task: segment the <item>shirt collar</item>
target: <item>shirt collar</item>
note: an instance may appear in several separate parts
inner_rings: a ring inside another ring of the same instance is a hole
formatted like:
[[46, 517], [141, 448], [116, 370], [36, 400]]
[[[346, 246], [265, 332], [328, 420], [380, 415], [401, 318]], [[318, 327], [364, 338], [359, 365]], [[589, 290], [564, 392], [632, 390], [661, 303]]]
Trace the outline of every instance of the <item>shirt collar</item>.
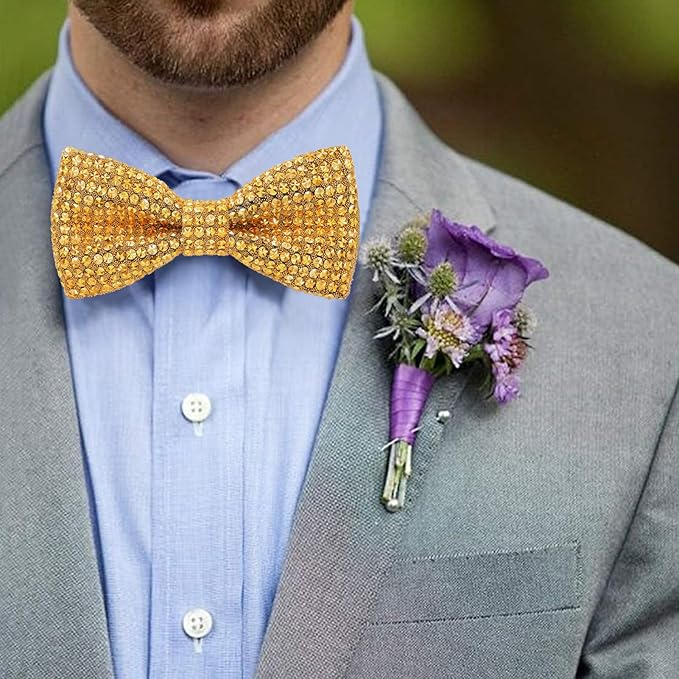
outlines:
[[301, 113], [220, 174], [199, 171], [177, 166], [155, 147], [120, 121], [99, 102], [77, 73], [71, 57], [69, 43], [69, 21], [65, 22], [60, 33], [58, 55], [51, 79], [43, 119], [48, 154], [52, 170], [55, 176], [62, 148], [70, 146], [108, 156], [139, 168], [154, 176], [169, 172], [187, 179], [220, 179], [233, 182], [240, 186], [277, 163], [283, 162], [299, 154], [327, 146], [346, 145], [352, 151], [359, 190], [359, 205], [363, 222], [368, 208], [378, 161], [382, 122], [378, 90], [366, 52], [361, 25], [354, 16], [350, 44], [342, 65], [329, 84]]

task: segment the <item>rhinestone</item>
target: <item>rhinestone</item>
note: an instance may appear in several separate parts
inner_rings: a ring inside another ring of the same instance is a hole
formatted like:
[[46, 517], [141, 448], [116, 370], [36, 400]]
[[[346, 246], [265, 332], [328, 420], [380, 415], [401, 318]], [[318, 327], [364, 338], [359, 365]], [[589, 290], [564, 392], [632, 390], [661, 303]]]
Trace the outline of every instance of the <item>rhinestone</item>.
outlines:
[[232, 256], [259, 272], [294, 288], [333, 298], [348, 295], [358, 247], [359, 216], [355, 181], [350, 153], [346, 147], [334, 147], [303, 155], [263, 173], [229, 198], [215, 201], [180, 200], [162, 181], [112, 159], [70, 148], [64, 150], [55, 186], [52, 210], [52, 239], [58, 273], [68, 296], [79, 297], [108, 293], [141, 278], [179, 254]]

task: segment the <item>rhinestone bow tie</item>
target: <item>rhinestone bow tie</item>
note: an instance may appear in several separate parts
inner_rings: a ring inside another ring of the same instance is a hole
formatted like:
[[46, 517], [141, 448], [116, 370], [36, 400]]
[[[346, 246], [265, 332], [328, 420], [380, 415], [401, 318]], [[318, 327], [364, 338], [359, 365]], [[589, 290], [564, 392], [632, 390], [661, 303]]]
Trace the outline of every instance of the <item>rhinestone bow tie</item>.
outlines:
[[359, 234], [359, 214], [356, 183], [351, 155], [347, 147], [339, 146], [322, 149], [296, 157], [263, 173], [227, 198], [219, 200], [189, 200], [178, 197], [164, 182], [135, 168], [106, 157], [67, 147], [62, 154], [52, 201], [51, 226], [53, 252], [58, 275], [68, 297], [81, 298], [111, 292], [137, 281], [180, 255], [231, 255], [248, 267], [291, 288], [330, 298], [343, 298], [348, 295], [356, 262]]

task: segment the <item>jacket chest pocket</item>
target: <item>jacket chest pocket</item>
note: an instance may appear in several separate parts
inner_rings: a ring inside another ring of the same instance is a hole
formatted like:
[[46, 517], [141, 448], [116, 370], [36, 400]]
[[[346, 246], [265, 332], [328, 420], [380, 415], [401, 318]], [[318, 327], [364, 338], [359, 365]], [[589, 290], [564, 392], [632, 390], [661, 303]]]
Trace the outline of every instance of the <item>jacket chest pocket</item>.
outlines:
[[578, 545], [574, 543], [512, 552], [478, 553], [434, 556], [396, 561], [386, 575], [373, 614], [372, 623], [380, 623], [456, 619], [556, 610], [577, 606], [580, 595], [580, 555]]
[[435, 677], [487, 677], [500, 678], [560, 676], [559, 661], [564, 663], [563, 676], [568, 676], [568, 649], [577, 655], [581, 586], [581, 558], [578, 542], [514, 551], [442, 555], [397, 560], [389, 569], [382, 584], [370, 619], [365, 625], [349, 677], [407, 676], [411, 679]]

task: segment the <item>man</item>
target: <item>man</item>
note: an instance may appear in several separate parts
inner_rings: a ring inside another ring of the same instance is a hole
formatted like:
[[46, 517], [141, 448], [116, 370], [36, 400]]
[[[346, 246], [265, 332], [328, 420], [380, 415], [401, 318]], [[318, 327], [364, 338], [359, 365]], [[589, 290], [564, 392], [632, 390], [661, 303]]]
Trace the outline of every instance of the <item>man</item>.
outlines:
[[[340, 0], [72, 0], [55, 68], [33, 86], [0, 123], [0, 673], [3, 678], [275, 677], [317, 679], [341, 677], [664, 678], [679, 676], [679, 414], [677, 405], [679, 281], [678, 268], [633, 239], [537, 191], [453, 152], [435, 138], [388, 79], [371, 72], [351, 3]], [[414, 454], [417, 461], [405, 509], [392, 515], [380, 505], [391, 369], [374, 335], [370, 273], [357, 271], [349, 300], [327, 300], [286, 288], [225, 256], [181, 257], [118, 292], [82, 299], [66, 298], [55, 272], [50, 235], [50, 200], [60, 153], [67, 145], [115, 158], [157, 177], [183, 198], [214, 199], [227, 196], [269, 168], [304, 152], [335, 145], [348, 145], [355, 161], [363, 239], [391, 235], [406, 221], [435, 207], [453, 220], [477, 226], [548, 265], [552, 278], [528, 293], [541, 324], [523, 374], [523, 399], [499, 410], [480, 398], [465, 370], [438, 382], [425, 411]]]

